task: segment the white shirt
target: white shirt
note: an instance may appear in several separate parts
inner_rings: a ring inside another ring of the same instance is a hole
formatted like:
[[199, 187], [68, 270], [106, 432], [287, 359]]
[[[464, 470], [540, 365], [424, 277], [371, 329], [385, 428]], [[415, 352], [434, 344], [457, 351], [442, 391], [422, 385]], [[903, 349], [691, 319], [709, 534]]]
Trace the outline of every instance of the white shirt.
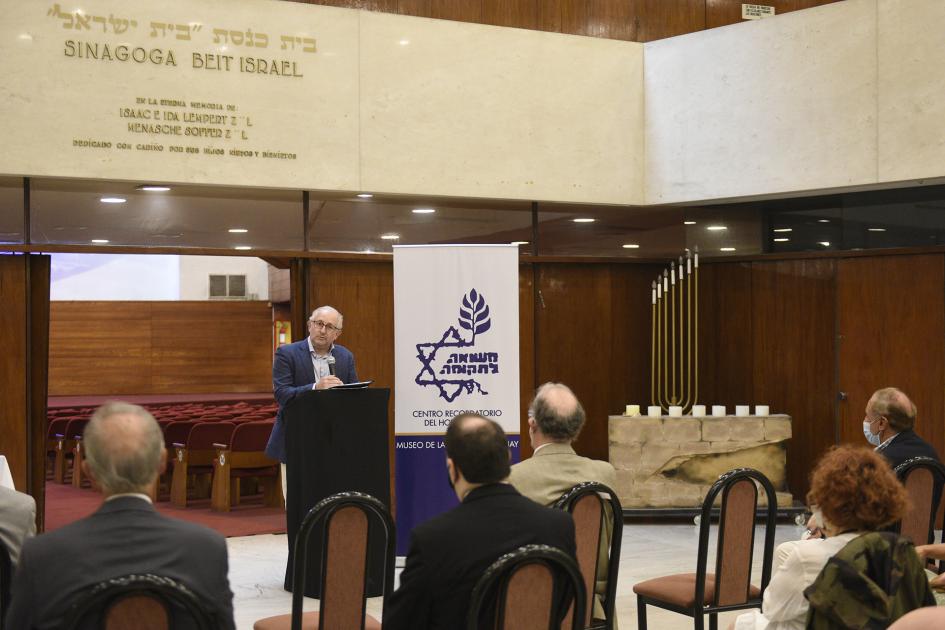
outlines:
[[838, 552], [848, 543], [864, 532], [851, 532], [824, 539], [813, 539], [787, 542], [778, 546], [774, 559], [773, 576], [763, 596], [762, 610], [739, 615], [734, 626], [735, 630], [805, 630], [809, 604], [802, 591], [813, 583], [829, 559]]
[[[331, 354], [332, 346], [327, 353], [323, 355], [319, 355], [314, 348], [312, 342], [310, 335], [307, 339], [311, 357], [312, 359], [316, 383], [324, 377], [330, 374], [328, 363], [328, 358]], [[315, 385], [313, 384], [313, 389], [315, 389]]]
[[145, 500], [149, 503], [152, 503], [152, 499], [148, 495], [140, 493], [121, 493], [117, 494], [111, 495], [104, 499], [105, 502], [111, 501], [118, 498], [127, 497], [134, 497]]

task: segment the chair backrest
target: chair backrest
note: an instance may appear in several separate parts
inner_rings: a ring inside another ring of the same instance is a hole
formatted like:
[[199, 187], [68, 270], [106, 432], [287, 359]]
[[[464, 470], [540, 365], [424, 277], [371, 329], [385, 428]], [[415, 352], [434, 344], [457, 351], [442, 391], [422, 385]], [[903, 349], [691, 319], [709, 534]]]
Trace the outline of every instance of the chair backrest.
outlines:
[[186, 442], [186, 446], [188, 450], [214, 450], [213, 443], [224, 443], [229, 444], [235, 425], [229, 422], [211, 422], [197, 424], [191, 429]]
[[188, 587], [170, 578], [148, 574], [141, 575], [133, 574], [107, 580], [87, 588], [79, 594], [62, 627], [68, 630], [88, 627], [89, 622], [93, 622], [95, 627], [104, 630], [169, 630], [175, 627], [175, 615], [186, 614], [193, 622], [192, 626], [200, 630], [213, 630], [219, 627], [215, 616]]
[[545, 630], [562, 627], [557, 624], [567, 608], [573, 601], [574, 613], [571, 623], [572, 630], [582, 629], [587, 598], [583, 579], [576, 562], [562, 550], [546, 545], [526, 545], [501, 556], [481, 576], [472, 592], [467, 617], [467, 630], [478, 630], [484, 615], [495, 616], [495, 630]]
[[[295, 541], [291, 623], [291, 630], [302, 630], [302, 611], [309, 545], [315, 544], [313, 533], [320, 524], [324, 524], [321, 546], [322, 588], [319, 612], [319, 628], [364, 628], [365, 618], [369, 537], [381, 530], [385, 549], [384, 566], [383, 599], [385, 603], [393, 587], [395, 548], [395, 526], [388, 510], [379, 500], [367, 494], [356, 492], [344, 492], [327, 497], [315, 505], [304, 518]], [[380, 524], [380, 528], [368, 526], [372, 514]]]
[[85, 417], [81, 418], [72, 418], [67, 424], [63, 432], [65, 439], [72, 439], [83, 434], [85, 427], [89, 421], [89, 417]]
[[555, 502], [554, 507], [571, 513], [575, 523], [576, 555], [586, 590], [586, 610], [585, 627], [591, 624], [596, 581], [599, 570], [601, 539], [610, 531], [607, 573], [607, 588], [603, 605], [608, 628], [613, 626], [617, 578], [623, 527], [622, 507], [615, 492], [604, 484], [588, 481], [576, 485], [566, 492]]
[[47, 433], [47, 439], [54, 439], [59, 434], [65, 435], [66, 426], [70, 419], [66, 417], [50, 418]]
[[230, 450], [236, 452], [244, 452], [263, 451], [267, 444], [273, 425], [272, 423], [263, 421], [248, 421], [238, 425], [234, 431], [232, 437], [230, 444]]
[[915, 457], [904, 462], [895, 468], [896, 475], [907, 490], [911, 500], [911, 505], [898, 525], [898, 532], [916, 545], [930, 544], [934, 541], [935, 520], [945, 478], [945, 466], [936, 460], [929, 457]]
[[174, 443], [186, 443], [190, 432], [197, 422], [188, 420], [182, 421], [172, 421], [164, 428], [165, 448], [173, 448]]
[[0, 630], [4, 629], [4, 620], [6, 612], [11, 600], [12, 573], [12, 560], [8, 549], [2, 539], [0, 539]]
[[767, 586], [771, 574], [777, 511], [776, 494], [770, 481], [759, 471], [749, 468], [738, 468], [721, 475], [706, 494], [701, 513], [697, 566], [695, 602], [704, 601], [704, 592], [712, 511], [717, 498], [721, 495], [716, 553], [714, 606], [724, 606], [746, 603], [749, 598], [754, 545], [755, 523], [758, 506], [758, 486], [762, 487], [766, 494], [765, 530], [761, 585], [762, 592]]

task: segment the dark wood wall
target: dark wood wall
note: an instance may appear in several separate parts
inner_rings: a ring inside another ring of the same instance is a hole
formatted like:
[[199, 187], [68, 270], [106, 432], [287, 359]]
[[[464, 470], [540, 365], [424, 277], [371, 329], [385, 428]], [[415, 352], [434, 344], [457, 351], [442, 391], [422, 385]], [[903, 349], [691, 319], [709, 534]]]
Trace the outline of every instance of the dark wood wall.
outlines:
[[[47, 348], [50, 260], [48, 256], [32, 255], [0, 256], [0, 337], [3, 341], [3, 350], [0, 354], [0, 454], [6, 456], [16, 488], [31, 493], [42, 506], [44, 474]], [[42, 526], [41, 510], [37, 525]]]
[[[416, 16], [631, 41], [644, 42], [741, 22], [741, 0], [294, 0], [306, 3]], [[774, 6], [777, 14], [831, 3], [839, 0], [765, 0], [759, 4]]]
[[49, 370], [49, 395], [92, 395], [271, 392], [272, 338], [272, 311], [267, 302], [157, 302], [70, 301], [51, 303]]

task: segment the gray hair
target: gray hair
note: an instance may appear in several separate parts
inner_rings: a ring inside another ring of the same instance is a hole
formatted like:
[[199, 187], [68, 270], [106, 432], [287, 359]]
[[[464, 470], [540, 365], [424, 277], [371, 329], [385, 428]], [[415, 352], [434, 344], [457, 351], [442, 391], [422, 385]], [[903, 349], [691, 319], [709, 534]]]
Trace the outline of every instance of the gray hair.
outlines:
[[586, 418], [585, 411], [578, 399], [566, 385], [560, 383], [548, 382], [539, 387], [534, 398], [529, 407], [529, 416], [534, 419], [538, 428], [542, 434], [555, 441], [572, 441], [577, 438], [584, 424]]
[[872, 411], [879, 416], [886, 417], [891, 427], [898, 432], [913, 429], [917, 411], [916, 407], [904, 392], [894, 387], [887, 387], [876, 391], [871, 398], [872, 402]]
[[316, 314], [320, 312], [324, 312], [333, 313], [337, 315], [338, 321], [338, 327], [339, 329], [343, 328], [343, 315], [335, 308], [329, 305], [324, 305], [315, 309], [310, 316], [309, 321], [314, 321], [316, 318]]
[[124, 493], [147, 493], [158, 473], [161, 455], [165, 447], [161, 428], [151, 414], [141, 406], [115, 401], [104, 403], [95, 411], [84, 431], [83, 444], [87, 464], [94, 478], [106, 496]]

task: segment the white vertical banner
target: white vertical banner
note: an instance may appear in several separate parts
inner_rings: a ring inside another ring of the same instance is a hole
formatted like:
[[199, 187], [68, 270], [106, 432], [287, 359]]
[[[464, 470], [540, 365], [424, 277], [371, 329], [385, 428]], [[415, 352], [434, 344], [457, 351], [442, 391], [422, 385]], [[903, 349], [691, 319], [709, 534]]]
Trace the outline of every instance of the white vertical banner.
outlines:
[[405, 553], [411, 527], [455, 505], [457, 500], [447, 483], [442, 435], [453, 417], [464, 412], [475, 412], [499, 423], [508, 435], [515, 462], [518, 458], [520, 428], [518, 246], [508, 245], [394, 246], [395, 384], [395, 458], [398, 552]]

